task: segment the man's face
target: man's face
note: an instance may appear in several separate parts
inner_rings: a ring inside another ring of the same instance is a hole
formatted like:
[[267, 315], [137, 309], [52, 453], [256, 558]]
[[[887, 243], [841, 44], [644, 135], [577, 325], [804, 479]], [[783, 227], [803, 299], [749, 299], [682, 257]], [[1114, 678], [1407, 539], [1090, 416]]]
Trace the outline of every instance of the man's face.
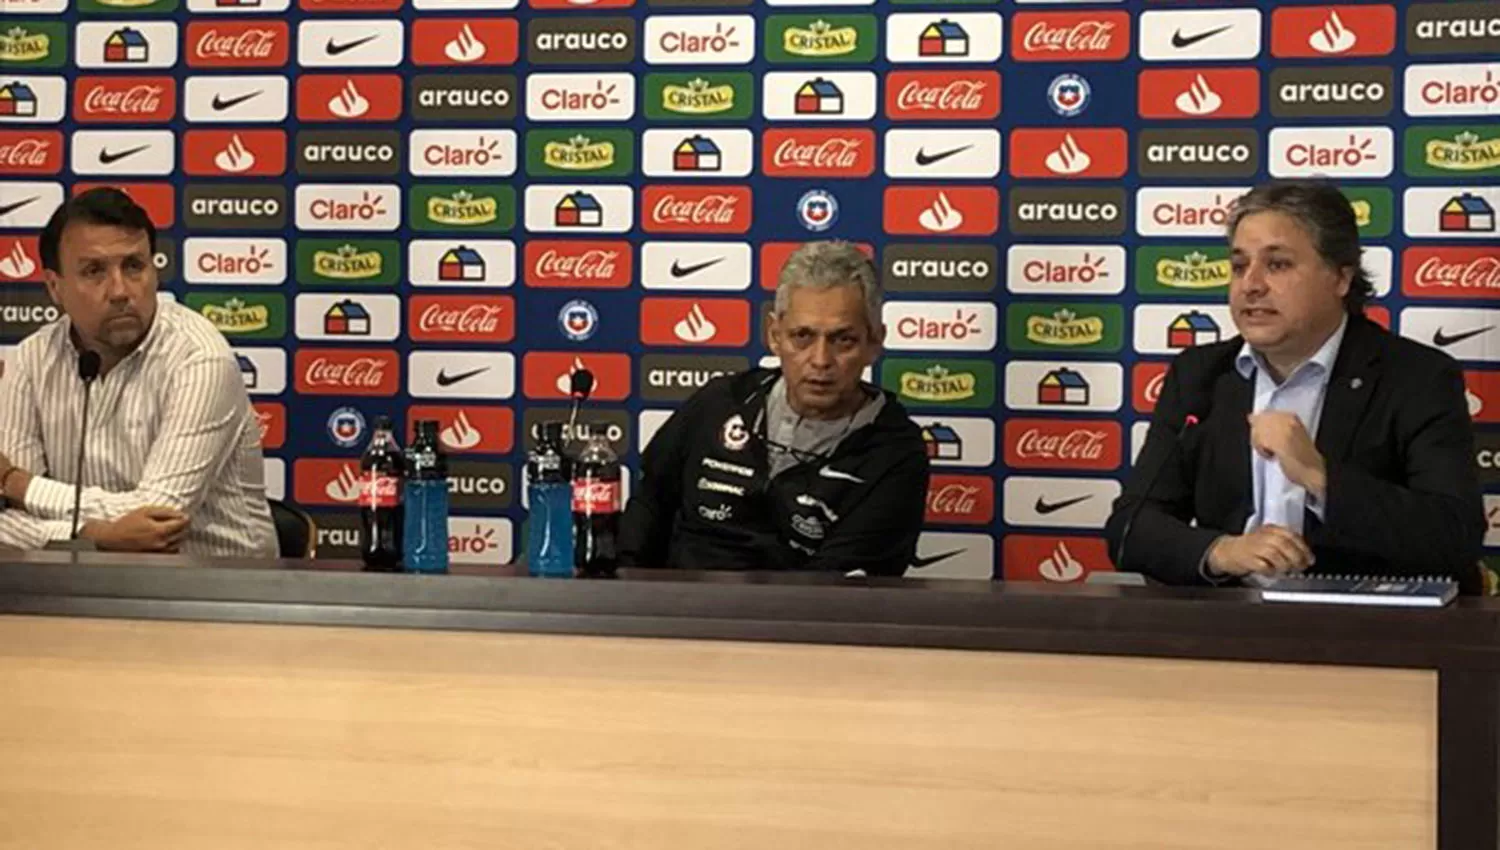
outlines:
[[849, 414], [848, 408], [861, 393], [859, 386], [863, 370], [878, 356], [884, 335], [883, 327], [871, 329], [867, 320], [864, 302], [857, 284], [823, 289], [800, 288], [793, 291], [786, 312], [778, 317], [773, 314], [769, 326], [771, 348], [780, 359], [792, 406], [800, 415], [833, 417]]
[[69, 224], [62, 233], [59, 248], [60, 272], [45, 271], [46, 283], [53, 301], [65, 311], [85, 346], [106, 353], [125, 354], [141, 341], [154, 318], [158, 280], [147, 233], [110, 225], [76, 222]]
[[1270, 355], [1310, 356], [1338, 323], [1344, 311], [1342, 299], [1349, 290], [1354, 270], [1332, 268], [1317, 252], [1308, 233], [1290, 216], [1277, 212], [1262, 212], [1243, 217], [1231, 238], [1231, 263], [1230, 304], [1234, 321], [1243, 338], [1255, 349]]

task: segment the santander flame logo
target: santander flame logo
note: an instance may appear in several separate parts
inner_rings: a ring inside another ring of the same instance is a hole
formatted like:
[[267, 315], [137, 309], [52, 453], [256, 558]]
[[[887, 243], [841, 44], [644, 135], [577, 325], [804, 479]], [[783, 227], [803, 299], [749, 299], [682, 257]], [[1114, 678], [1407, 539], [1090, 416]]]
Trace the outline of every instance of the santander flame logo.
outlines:
[[353, 503], [359, 499], [361, 484], [358, 473], [352, 466], [346, 464], [341, 467], [338, 475], [325, 486], [325, 493], [331, 499], [337, 502]]
[[1198, 116], [1211, 115], [1218, 111], [1223, 105], [1222, 97], [1213, 90], [1205, 78], [1199, 73], [1188, 89], [1179, 94], [1175, 101], [1175, 105], [1182, 113]]
[[940, 191], [932, 205], [920, 213], [918, 219], [919, 224], [926, 229], [933, 232], [947, 232], [962, 226], [964, 219], [963, 215], [951, 202], [945, 193]]
[[440, 439], [446, 447], [455, 450], [466, 450], [471, 449], [479, 445], [483, 438], [483, 434], [476, 428], [472, 424], [467, 416], [466, 411], [460, 410], [451, 425], [440, 432]]
[[370, 102], [359, 92], [352, 79], [347, 81], [339, 93], [329, 100], [328, 107], [331, 113], [341, 118], [352, 119], [365, 115], [370, 110]]
[[572, 391], [572, 376], [577, 372], [587, 368], [583, 361], [579, 357], [575, 357], [571, 365], [568, 370], [558, 376], [555, 382], [555, 386], [559, 392], [566, 396], [571, 397]]
[[221, 170], [232, 173], [238, 173], [246, 171], [254, 166], [256, 159], [243, 142], [239, 135], [234, 134], [228, 145], [215, 156], [214, 163]]
[[1051, 554], [1039, 566], [1039, 573], [1044, 579], [1054, 582], [1068, 582], [1075, 581], [1083, 575], [1085, 571], [1083, 564], [1072, 555], [1065, 542], [1059, 541]]
[[15, 280], [24, 279], [34, 274], [37, 268], [36, 262], [29, 256], [20, 242], [15, 242], [9, 254], [0, 259], [0, 275]]
[[707, 318], [699, 304], [695, 302], [687, 315], [674, 326], [674, 333], [682, 342], [699, 343], [710, 341], [716, 334], [719, 329]]
[[1045, 166], [1054, 173], [1062, 175], [1078, 174], [1088, 169], [1092, 162], [1090, 155], [1080, 148], [1071, 133], [1066, 133], [1063, 141], [1059, 148], [1048, 154], [1044, 161]]
[[1354, 48], [1357, 42], [1357, 35], [1347, 28], [1336, 11], [1330, 11], [1329, 16], [1322, 26], [1313, 32], [1309, 38], [1309, 46], [1320, 53], [1334, 55], [1346, 52]]
[[452, 61], [462, 63], [472, 63], [481, 60], [486, 54], [486, 48], [483, 42], [478, 39], [469, 24], [464, 24], [460, 32], [445, 45], [444, 54]]

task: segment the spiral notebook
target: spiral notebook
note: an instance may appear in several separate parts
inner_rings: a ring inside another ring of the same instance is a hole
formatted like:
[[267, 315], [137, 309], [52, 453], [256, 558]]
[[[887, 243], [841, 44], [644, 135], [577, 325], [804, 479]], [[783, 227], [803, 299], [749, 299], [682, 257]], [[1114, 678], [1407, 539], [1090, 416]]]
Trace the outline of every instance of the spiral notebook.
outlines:
[[1291, 602], [1440, 608], [1449, 604], [1458, 594], [1458, 583], [1447, 578], [1430, 576], [1406, 577], [1374, 576], [1343, 576], [1309, 574], [1276, 578], [1259, 578], [1247, 585], [1260, 589], [1262, 600], [1270, 602]]

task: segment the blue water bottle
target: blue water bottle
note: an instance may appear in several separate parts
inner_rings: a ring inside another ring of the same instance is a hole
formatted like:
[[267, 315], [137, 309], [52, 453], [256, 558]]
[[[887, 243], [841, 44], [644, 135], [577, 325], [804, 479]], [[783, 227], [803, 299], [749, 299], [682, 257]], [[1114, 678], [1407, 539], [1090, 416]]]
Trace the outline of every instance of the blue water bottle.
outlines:
[[529, 498], [530, 523], [527, 538], [528, 571], [534, 577], [572, 578], [574, 554], [571, 471], [569, 460], [563, 452], [563, 422], [543, 422], [536, 448], [529, 455], [526, 469]]
[[449, 558], [449, 535], [448, 531], [449, 489], [446, 457], [441, 448], [438, 436], [438, 421], [422, 420], [416, 423], [416, 437], [407, 447], [405, 467], [404, 568], [405, 572], [440, 574], [448, 572]]

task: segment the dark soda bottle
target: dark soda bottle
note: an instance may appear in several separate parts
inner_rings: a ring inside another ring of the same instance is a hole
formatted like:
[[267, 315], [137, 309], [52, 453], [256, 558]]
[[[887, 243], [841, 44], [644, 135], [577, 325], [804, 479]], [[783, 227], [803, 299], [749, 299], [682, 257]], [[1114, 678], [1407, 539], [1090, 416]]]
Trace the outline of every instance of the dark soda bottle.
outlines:
[[361, 556], [367, 571], [399, 571], [402, 563], [404, 514], [402, 483], [404, 468], [403, 458], [395, 439], [391, 420], [387, 415], [375, 418], [373, 435], [361, 459], [361, 477], [359, 495], [362, 531]]
[[574, 533], [574, 566], [576, 575], [585, 578], [606, 578], [615, 576], [617, 567], [617, 539], [621, 506], [621, 483], [619, 460], [603, 433], [596, 432], [573, 463], [572, 506]]

